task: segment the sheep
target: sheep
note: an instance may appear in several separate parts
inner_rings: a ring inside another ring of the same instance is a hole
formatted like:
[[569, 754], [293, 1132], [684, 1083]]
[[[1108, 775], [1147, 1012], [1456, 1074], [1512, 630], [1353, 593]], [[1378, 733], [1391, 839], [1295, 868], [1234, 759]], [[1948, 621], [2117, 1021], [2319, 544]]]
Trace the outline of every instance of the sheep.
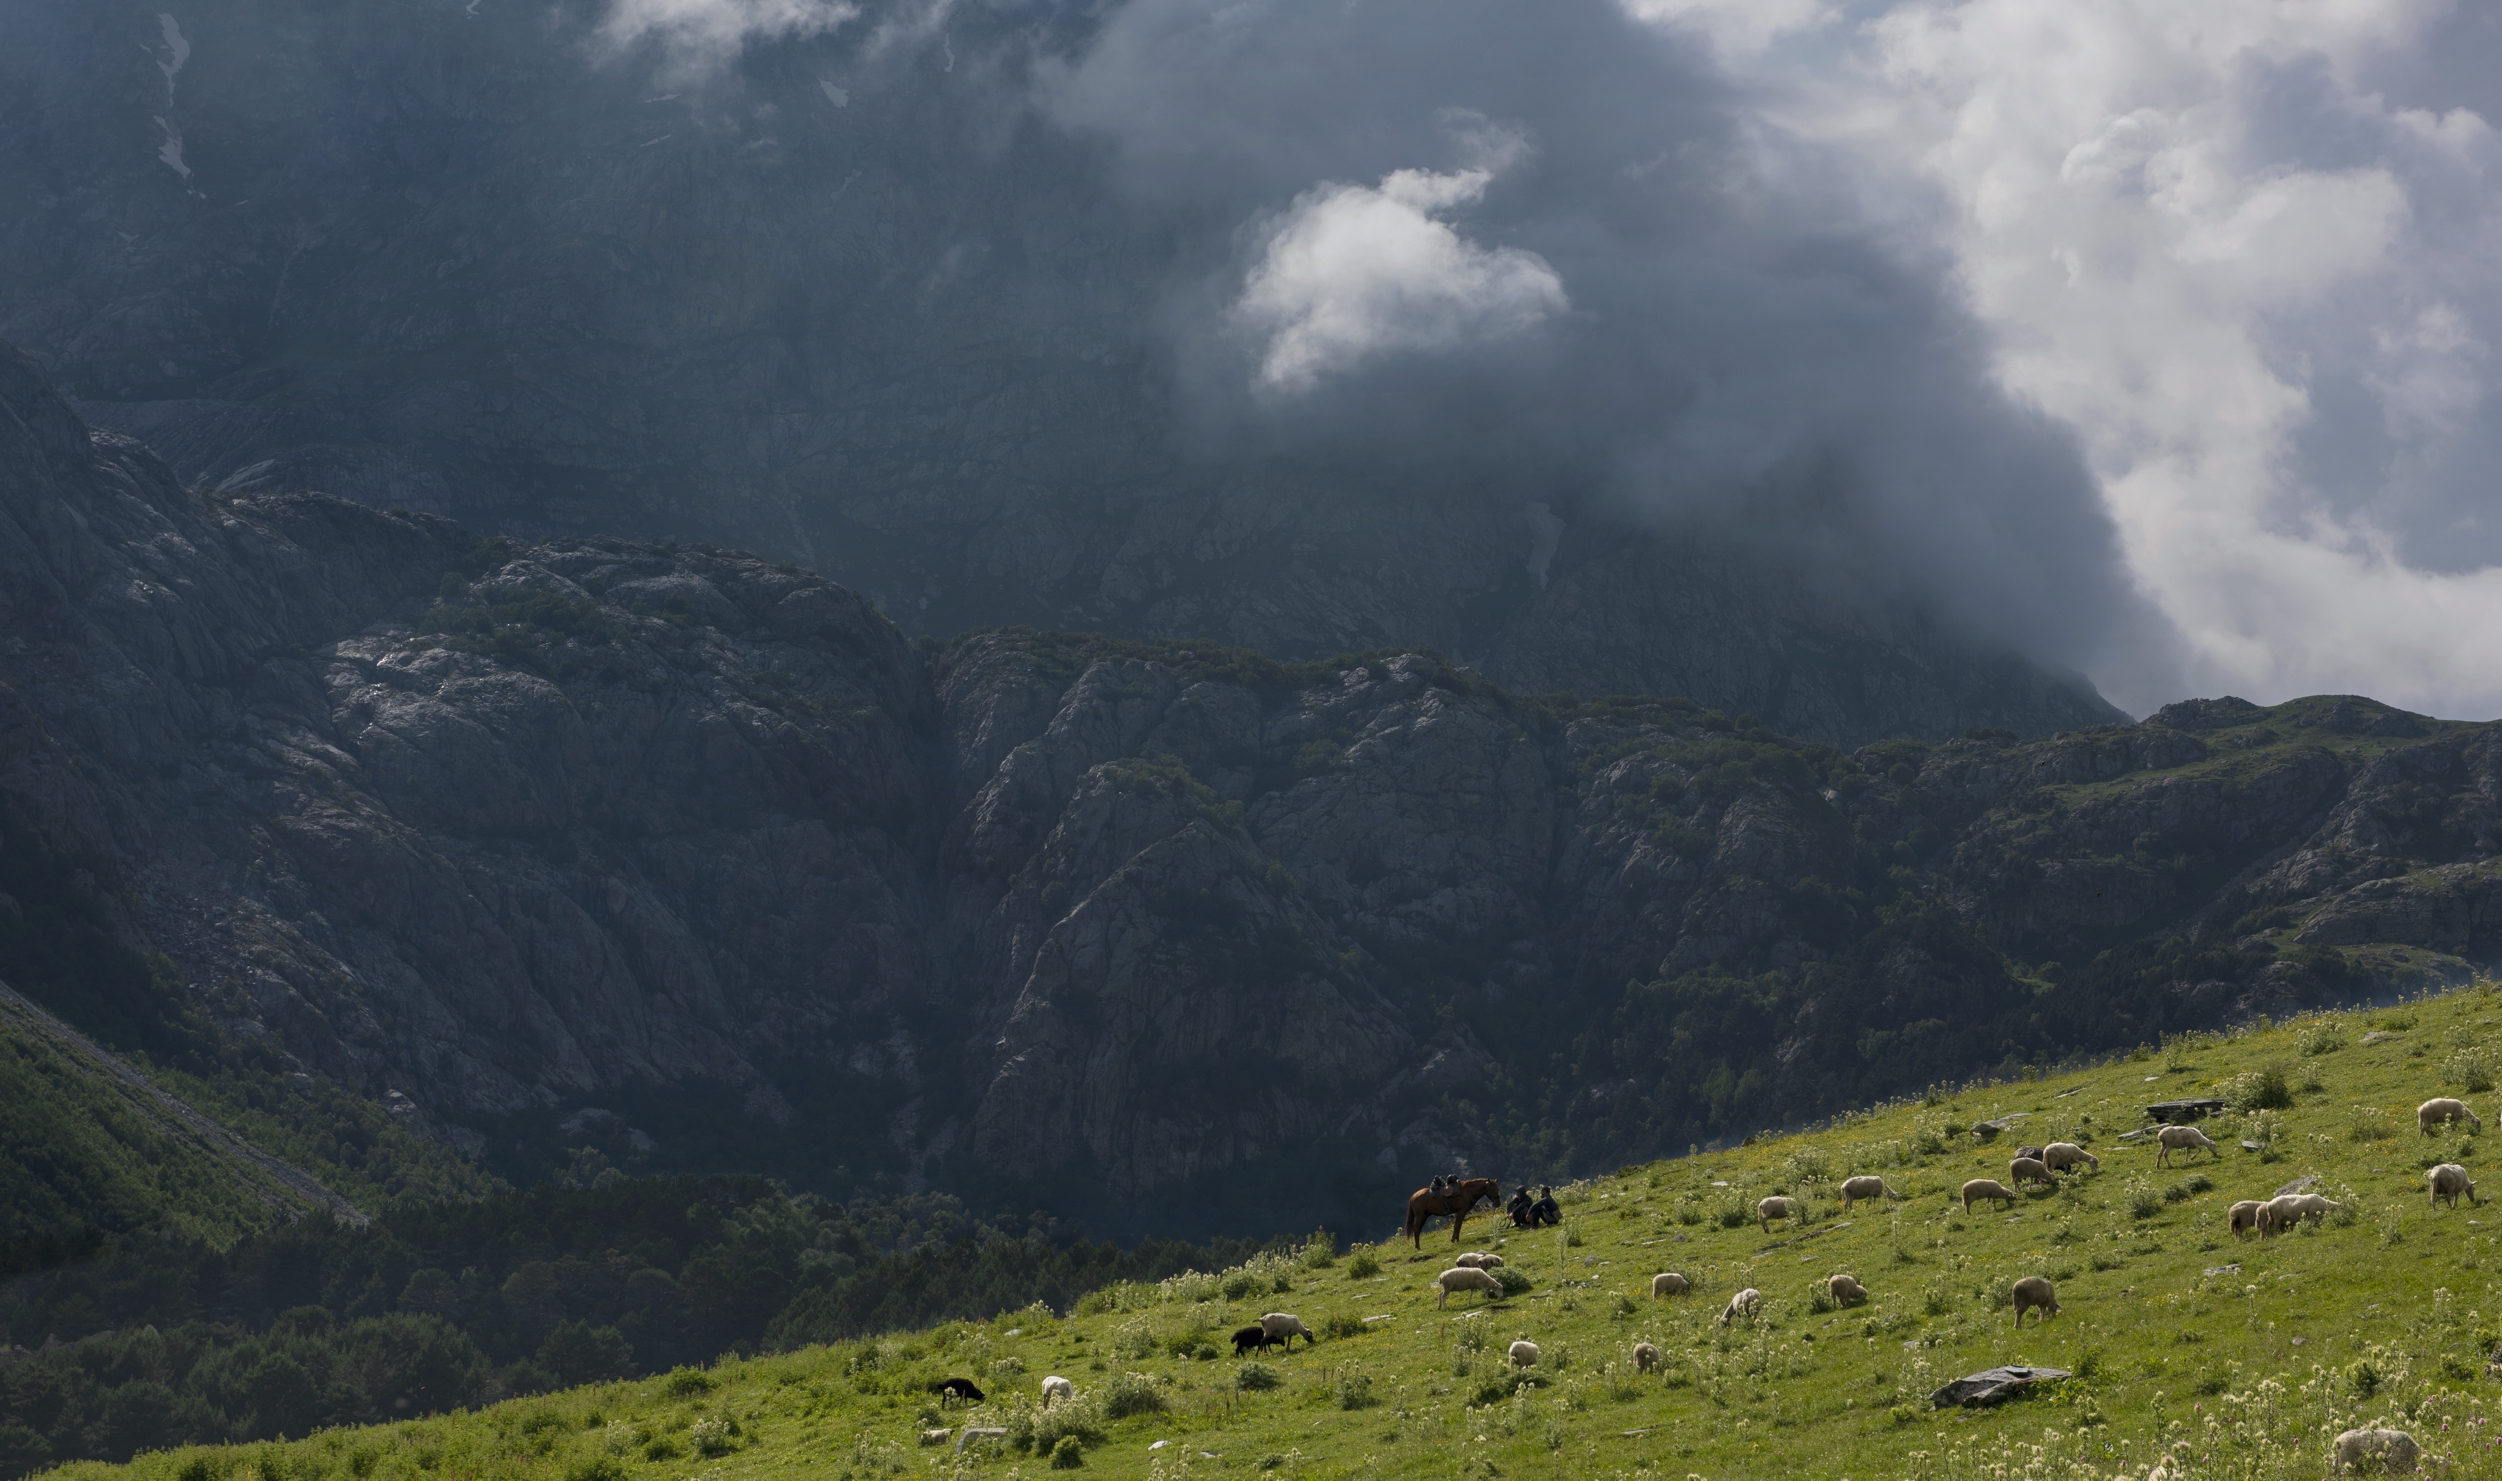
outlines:
[[2019, 1158], [2013, 1160], [2010, 1165], [2011, 1180], [2019, 1190], [2029, 1182], [2055, 1186], [2056, 1180], [2048, 1166], [2038, 1159]]
[[960, 1377], [949, 1377], [936, 1386], [942, 1405], [952, 1399], [978, 1403], [985, 1400], [986, 1395], [971, 1379]]
[[2044, 1156], [2045, 1148], [2038, 1146], [2024, 1146], [2016, 1149], [2011, 1156], [2015, 1158], [2031, 1158], [2040, 1161]]
[[1803, 1199], [1774, 1195], [1763, 1199], [1756, 1205], [1759, 1222], [1765, 1232], [1769, 1233], [1769, 1221], [1773, 1218], [1789, 1218], [1804, 1223], [1806, 1216], [1806, 1205]]
[[1692, 1282], [1679, 1272], [1664, 1272], [1654, 1276], [1652, 1283], [1652, 1293], [1655, 1298], [1686, 1293], [1692, 1289]]
[[2306, 1217], [2317, 1223], [2328, 1213], [2338, 1210], [2341, 1206], [2316, 1194], [2285, 1194], [2270, 1200], [2260, 1209], [2257, 1216], [2259, 1232], [2264, 1235], [2282, 1232]]
[[1501, 1268], [1506, 1263], [1503, 1256], [1489, 1252], [1470, 1252], [1456, 1256], [1451, 1263], [1455, 1267], [1485, 1269]]
[[1487, 1271], [1471, 1267], [1455, 1267], [1441, 1273], [1433, 1282], [1439, 1290], [1437, 1308], [1447, 1307], [1448, 1296], [1454, 1291], [1469, 1290], [1481, 1291], [1498, 1300], [1504, 1293], [1500, 1281]]
[[2228, 1212], [2228, 1227], [2237, 1241], [2257, 1225], [2260, 1211], [2264, 1206], [2259, 1200], [2243, 1200], [2233, 1204]]
[[1855, 1200], [1900, 1199], [1901, 1195], [1887, 1186], [1880, 1175], [1858, 1175], [1845, 1180], [1840, 1186], [1846, 1215]]
[[1042, 1405], [1046, 1409], [1056, 1400], [1074, 1401], [1076, 1394], [1074, 1385], [1067, 1377], [1052, 1375], [1044, 1378], [1041, 1385]]
[[2428, 1170], [2427, 1177], [2429, 1202], [2435, 1205], [2446, 1198], [2452, 1208], [2456, 1208], [2460, 1194], [2465, 1193], [2472, 1207], [2479, 1203], [2474, 1184], [2464, 1167], [2457, 1164], [2445, 1163]]
[[1960, 1191], [1964, 1210], [1968, 1213], [1974, 1202], [1984, 1199], [1991, 1199], [2010, 1204], [2016, 1201], [2017, 1195], [1993, 1179], [1974, 1179], [1963, 1184]]
[[2043, 1312], [2042, 1321], [2061, 1312], [2051, 1281], [2039, 1276], [2028, 1276], [2014, 1282], [2012, 1298], [2016, 1325], [2020, 1328], [2023, 1315], [2029, 1309], [2039, 1309]]
[[1647, 1373], [1657, 1366], [1660, 1356], [1658, 1349], [1650, 1342], [1640, 1342], [1634, 1345], [1631, 1354], [1638, 1371]]
[[2099, 1172], [2099, 1158], [2072, 1142], [2054, 1142], [2045, 1147], [2040, 1159], [2054, 1172], [2064, 1172], [2082, 1165]]
[[1249, 1351], [1264, 1349], [1268, 1344], [1268, 1334], [1264, 1327], [1254, 1324], [1236, 1330], [1231, 1337], [1237, 1358]]
[[1260, 1317], [1260, 1323], [1267, 1332], [1273, 1345], [1289, 1348], [1293, 1337], [1302, 1336], [1309, 1345], [1316, 1345], [1316, 1338], [1295, 1315], [1281, 1313], [1267, 1313]]
[[1733, 1295], [1718, 1320], [1718, 1324], [1727, 1327], [1737, 1316], [1753, 1317], [1759, 1309], [1762, 1299], [1761, 1292], [1750, 1286]]
[[2448, 1097], [2438, 1097], [2422, 1103], [2418, 1109], [2419, 1135], [2432, 1136], [2436, 1125], [2446, 1125], [2462, 1120], [2468, 1121], [2477, 1133], [2481, 1133], [2481, 1121], [2463, 1101]]
[[1507, 1352], [1511, 1363], [1517, 1368], [1536, 1366], [1540, 1358], [1540, 1347], [1524, 1337], [1511, 1343]]
[[2157, 1138], [2160, 1147], [2156, 1166], [2168, 1166], [2169, 1155], [2176, 1150], [2203, 1148], [2213, 1156], [2220, 1155], [2217, 1145], [2196, 1127], [2185, 1125], [2165, 1125], [2159, 1130]]
[[2421, 1453], [2419, 1445], [2411, 1435], [2403, 1431], [2380, 1428], [2359, 1428], [2340, 1433], [2334, 1441], [2332, 1470], [2340, 1471], [2368, 1460], [2377, 1460], [2387, 1473], [2402, 1473], [2414, 1471]]
[[1866, 1301], [1869, 1293], [1851, 1274], [1837, 1273], [1828, 1278], [1827, 1291], [1830, 1298], [1836, 1305], [1846, 1307]]

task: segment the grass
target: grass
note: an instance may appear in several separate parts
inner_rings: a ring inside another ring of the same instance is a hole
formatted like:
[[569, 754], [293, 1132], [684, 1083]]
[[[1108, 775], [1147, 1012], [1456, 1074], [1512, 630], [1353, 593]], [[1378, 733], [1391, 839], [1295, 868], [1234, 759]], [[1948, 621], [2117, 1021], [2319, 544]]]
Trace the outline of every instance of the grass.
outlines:
[[[1456, 1247], [1437, 1229], [1421, 1254], [1389, 1240], [1338, 1259], [1267, 1255], [1233, 1271], [1096, 1291], [1063, 1317], [1044, 1309], [591, 1388], [466, 1413], [257, 1446], [185, 1450], [63, 1470], [70, 1481], [853, 1481], [892, 1476], [1038, 1477], [1051, 1468], [1169, 1481], [1195, 1476], [1524, 1478], [1630, 1476], [2138, 1478], [2169, 1455], [2172, 1475], [2304, 1478], [2326, 1474], [2328, 1432], [2372, 1421], [2407, 1427], [2462, 1476], [2502, 1476], [2492, 1417], [2502, 1395], [2484, 1365], [2502, 1336], [2502, 1210], [2428, 1208], [2421, 1176], [2431, 1160], [2483, 1164], [2480, 1136], [2418, 1136], [2411, 1114], [2460, 1051], [2502, 1041], [2502, 1002], [2489, 986], [2407, 1005], [2187, 1041], [2165, 1055], [1882, 1108], [1821, 1131], [1624, 1171], [1563, 1189], [1565, 1228], [1528, 1234], [1475, 1224], [1462, 1248], [1497, 1248], [1529, 1288], [1495, 1303], [1470, 1294], [1437, 1311], [1426, 1284]], [[2263, 1152], [2243, 1151], [2243, 1116], [2207, 1123], [2224, 1154], [2161, 1168], [2146, 1141], [2123, 1142], [2149, 1101], [2221, 1089], [2272, 1067], [2284, 1071], [2293, 1105], [2264, 1111]], [[2004, 1175], [2012, 1145], [2057, 1137], [2087, 1143], [2103, 1165], [2001, 1210], [1951, 1199], [1965, 1178]], [[2310, 1174], [2347, 1212], [2285, 1237], [2234, 1242], [2226, 1208]], [[2003, 1363], [2055, 1365], [2078, 1375], [2064, 1386], [1987, 1411], [1933, 1411], [1925, 1395], [1951, 1378]], [[1318, 1346], [1235, 1361], [1226, 1334], [1265, 1311], [1284, 1310], [1325, 1335]], [[2008, 1286], [2035, 1273], [2054, 1280], [2063, 1312], [2045, 1324], [2009, 1325]], [[1777, 1190], [1808, 1201], [1805, 1225], [1729, 1226], [1719, 1215]], [[1839, 1212], [1838, 1179], [1879, 1169], [1906, 1199]], [[922, 1444], [924, 1430], [1001, 1426], [1018, 1449]], [[942, 1411], [928, 1388], [956, 1373], [981, 1382], [987, 1402]], [[1766, 1297], [1759, 1319], [1722, 1330], [1713, 1320], [1734, 1291], [1751, 1285]], [[1867, 1303], [1834, 1310], [1817, 1293], [1834, 1271], [1851, 1271], [1871, 1292]], [[1695, 1295], [1653, 1300], [1648, 1282], [1661, 1269], [1693, 1277]], [[1048, 1374], [1075, 1381], [1077, 1404], [1037, 1407]], [[1523, 1375], [1503, 1355], [1524, 1334], [1545, 1356]], [[1969, 1136], [1978, 1120], [2023, 1117], [1987, 1148]], [[1636, 1374], [1629, 1350], [1647, 1339], [1664, 1354], [1659, 1372]]]

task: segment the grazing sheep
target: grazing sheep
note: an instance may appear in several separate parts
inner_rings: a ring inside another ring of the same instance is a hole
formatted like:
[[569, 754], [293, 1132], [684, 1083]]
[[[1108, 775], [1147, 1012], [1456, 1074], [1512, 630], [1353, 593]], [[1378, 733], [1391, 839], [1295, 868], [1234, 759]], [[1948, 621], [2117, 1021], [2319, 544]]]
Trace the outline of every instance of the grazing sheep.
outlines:
[[1238, 1359], [1247, 1352], [1263, 1349], [1268, 1345], [1268, 1335], [1265, 1328], [1256, 1324], [1241, 1328], [1233, 1333], [1232, 1339]]
[[2459, 1196], [2464, 1193], [2473, 1207], [2479, 1203], [2474, 1184], [2464, 1167], [2456, 1164], [2445, 1163], [2430, 1169], [2427, 1174], [2429, 1201], [2435, 1205], [2446, 1198], [2453, 1209], [2457, 1207]]
[[1718, 1319], [1719, 1324], [1725, 1327], [1731, 1324], [1734, 1318], [1742, 1315], [1750, 1318], [1755, 1315], [1761, 1305], [1762, 1295], [1757, 1289], [1749, 1287], [1734, 1294]]
[[2011, 1180], [2019, 1190], [2030, 1182], [2055, 1186], [2056, 1180], [2048, 1166], [2040, 1160], [2031, 1158], [2017, 1158], [2010, 1163]]
[[1516, 1368], [1524, 1368], [1536, 1365], [1540, 1357], [1540, 1350], [1536, 1344], [1528, 1340], [1524, 1337], [1511, 1343], [1508, 1349], [1509, 1359]]
[[1634, 1345], [1631, 1355], [1638, 1371], [1647, 1373], [1657, 1366], [1660, 1356], [1658, 1349], [1650, 1342], [1640, 1342]]
[[1267, 1332], [1273, 1345], [1290, 1348], [1291, 1339], [1296, 1336], [1304, 1337], [1308, 1345], [1316, 1345], [1317, 1339], [1295, 1315], [1280, 1313], [1267, 1313], [1260, 1317], [1260, 1323]]
[[2463, 1120], [2469, 1122], [2476, 1132], [2481, 1133], [2481, 1121], [2464, 1102], [2456, 1098], [2440, 1097], [2423, 1102], [2418, 1109], [2419, 1135], [2432, 1136], [2436, 1126], [2450, 1124]]
[[2257, 1213], [2257, 1228], [2262, 1235], [2280, 1233], [2306, 1218], [2318, 1223], [2327, 1214], [2336, 1210], [2341, 1206], [2317, 1194], [2285, 1194], [2270, 1200]]
[[1968, 1213], [1974, 1202], [1983, 1199], [1994, 1199], [2010, 1205], [2017, 1200], [2017, 1195], [1994, 1179], [1974, 1179], [1963, 1184], [1960, 1191], [1964, 1210]]
[[2196, 1127], [2185, 1125], [2164, 1125], [2156, 1136], [2160, 1147], [2157, 1160], [2157, 1166], [2169, 1166], [2168, 1159], [2173, 1150], [2204, 1148], [2212, 1157], [2220, 1154], [2216, 1144]]
[[1758, 1219], [1765, 1232], [1769, 1233], [1769, 1221], [1774, 1218], [1789, 1218], [1803, 1223], [1806, 1216], [1806, 1207], [1803, 1199], [1774, 1195], [1762, 1199], [1757, 1206]]
[[971, 1379], [960, 1377], [951, 1377], [936, 1385], [942, 1405], [952, 1399], [978, 1403], [984, 1401], [986, 1395]]
[[1076, 1396], [1073, 1383], [1064, 1376], [1053, 1375], [1045, 1377], [1041, 1384], [1042, 1406], [1047, 1409], [1056, 1400], [1073, 1401]]
[[1652, 1284], [1652, 1293], [1655, 1298], [1686, 1293], [1692, 1289], [1692, 1283], [1680, 1273], [1668, 1272], [1655, 1275]]
[[2066, 1171], [2082, 1165], [2099, 1172], [2099, 1158], [2072, 1142], [2054, 1142], [2044, 1148], [2040, 1159], [2054, 1172]]
[[1837, 1273], [1828, 1278], [1827, 1291], [1830, 1298], [1837, 1305], [1847, 1307], [1868, 1300], [1868, 1292], [1853, 1276], [1845, 1273]]
[[1860, 1175], [1849, 1178], [1841, 1184], [1844, 1212], [1848, 1213], [1855, 1200], [1898, 1199], [1902, 1196], [1885, 1184], [1880, 1175]]
[[2228, 1212], [2228, 1226], [2233, 1236], [2238, 1240], [2248, 1231], [2256, 1227], [2259, 1214], [2264, 1205], [2259, 1200], [2243, 1200], [2233, 1204]]
[[2015, 1158], [2030, 1158], [2040, 1160], [2044, 1157], [2045, 1148], [2038, 1146], [2024, 1146], [2016, 1149], [2012, 1155]]
[[2398, 1430], [2378, 1428], [2359, 1428], [2340, 1433], [2333, 1443], [2333, 1470], [2340, 1471], [2369, 1459], [2378, 1461], [2382, 1469], [2390, 1473], [2407, 1473], [2415, 1469], [2421, 1453], [2419, 1445], [2410, 1434]]
[[2028, 1309], [2041, 1309], [2044, 1321], [2061, 1311], [2052, 1283], [2043, 1277], [2029, 1276], [2017, 1280], [2013, 1286], [2013, 1303], [2016, 1325], [2020, 1327], [2023, 1316]]
[[1504, 1294], [1499, 1280], [1487, 1271], [1471, 1267], [1455, 1267], [1441, 1273], [1433, 1282], [1439, 1290], [1437, 1308], [1446, 1307], [1449, 1295], [1454, 1291], [1471, 1290], [1484, 1292], [1490, 1297], [1498, 1299]]
[[1452, 1262], [1454, 1267], [1485, 1269], [1501, 1268], [1505, 1263], [1504, 1258], [1498, 1254], [1487, 1252], [1468, 1252], [1455, 1257]]

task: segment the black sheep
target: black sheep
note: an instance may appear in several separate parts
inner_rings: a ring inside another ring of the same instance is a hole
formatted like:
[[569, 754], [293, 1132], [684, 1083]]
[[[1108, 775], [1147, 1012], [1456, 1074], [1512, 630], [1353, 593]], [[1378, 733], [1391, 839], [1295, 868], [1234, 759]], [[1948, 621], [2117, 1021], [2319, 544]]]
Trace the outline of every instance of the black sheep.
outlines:
[[1238, 1358], [1246, 1352], [1262, 1349], [1269, 1344], [1269, 1335], [1263, 1325], [1253, 1325], [1237, 1330], [1232, 1338]]
[[941, 1398], [942, 1403], [950, 1399], [959, 1399], [971, 1402], [982, 1402], [987, 1396], [971, 1379], [960, 1377], [950, 1377], [937, 1385], [937, 1391]]

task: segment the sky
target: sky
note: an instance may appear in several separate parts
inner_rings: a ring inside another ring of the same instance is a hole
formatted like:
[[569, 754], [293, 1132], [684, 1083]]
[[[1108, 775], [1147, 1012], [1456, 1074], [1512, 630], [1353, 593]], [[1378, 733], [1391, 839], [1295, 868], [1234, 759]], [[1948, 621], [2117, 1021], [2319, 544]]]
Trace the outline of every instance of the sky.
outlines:
[[[2424, 0], [1896, 0], [1120, 0], [1014, 66], [964, 69], [1021, 89], [1035, 124], [1090, 147], [1137, 230], [1175, 245], [1158, 296], [1181, 400], [1217, 449], [1286, 445], [1441, 477], [1457, 468], [1557, 505], [1718, 522], [1874, 594], [1918, 592], [1954, 623], [2083, 672], [2135, 714], [2189, 694], [2354, 692], [2453, 717], [2502, 715], [2502, 515], [2494, 490], [2502, 423], [2487, 402], [2502, 304], [2502, 227], [2492, 175], [2502, 159], [2502, 9]], [[697, 66], [759, 43], [851, 29], [864, 59], [963, 45], [1050, 1], [971, 0], [615, 0], [604, 36], [617, 49], [654, 37]]]

